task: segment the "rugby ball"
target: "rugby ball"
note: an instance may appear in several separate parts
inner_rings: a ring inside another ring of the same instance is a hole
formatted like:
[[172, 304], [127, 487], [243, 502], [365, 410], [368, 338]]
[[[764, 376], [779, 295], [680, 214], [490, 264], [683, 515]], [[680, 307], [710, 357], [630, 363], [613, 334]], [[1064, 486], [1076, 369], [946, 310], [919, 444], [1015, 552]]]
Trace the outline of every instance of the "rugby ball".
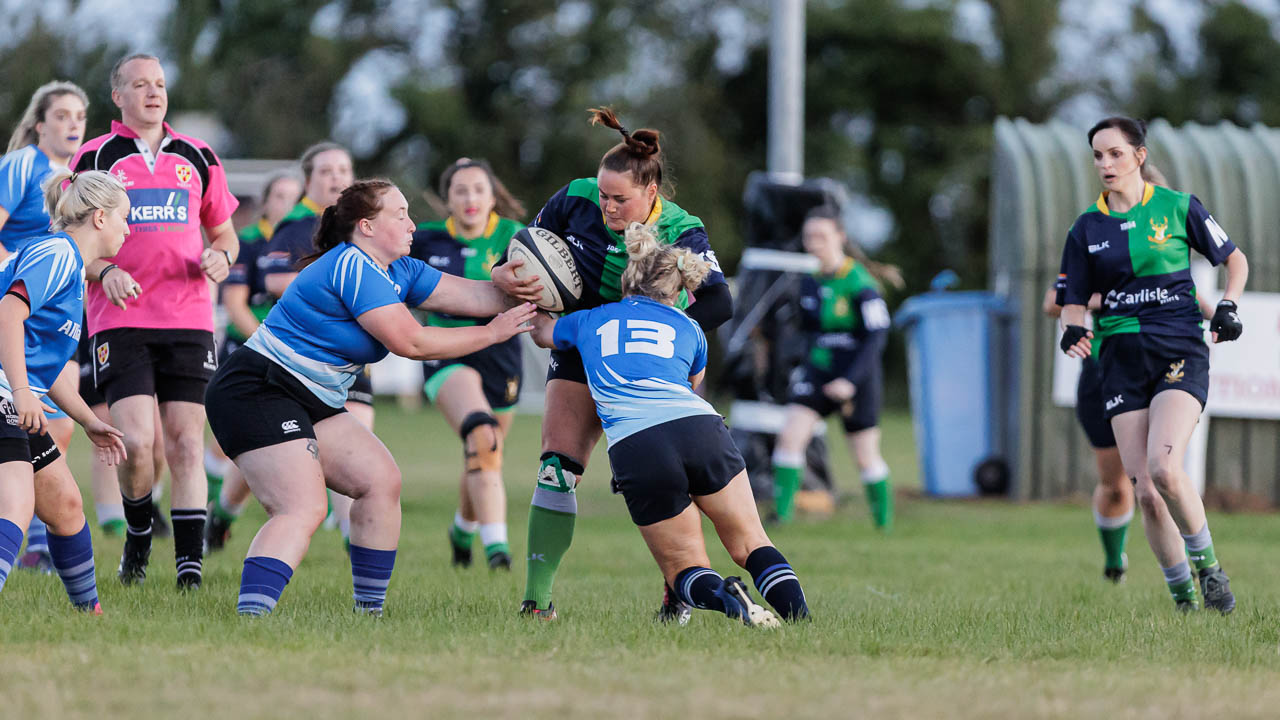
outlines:
[[553, 312], [570, 312], [575, 309], [583, 294], [583, 283], [567, 245], [560, 237], [546, 229], [537, 227], [526, 227], [514, 234], [507, 249], [508, 260], [522, 259], [524, 264], [513, 269], [518, 279], [536, 274], [543, 286], [541, 298], [535, 303], [541, 309]]

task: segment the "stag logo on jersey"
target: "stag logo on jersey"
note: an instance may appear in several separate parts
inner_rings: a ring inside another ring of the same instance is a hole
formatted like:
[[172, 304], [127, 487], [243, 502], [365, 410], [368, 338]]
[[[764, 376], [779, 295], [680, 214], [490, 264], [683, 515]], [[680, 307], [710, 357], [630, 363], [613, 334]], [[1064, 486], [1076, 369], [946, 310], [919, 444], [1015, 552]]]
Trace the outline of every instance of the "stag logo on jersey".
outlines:
[[194, 169], [192, 166], [185, 164], [179, 164], [175, 166], [175, 175], [180, 184], [187, 185], [191, 180], [193, 175]]
[[492, 267], [499, 261], [501, 256], [500, 253], [493, 249], [486, 250], [486, 253], [482, 265], [483, 272], [487, 275], [491, 274]]
[[1152, 235], [1148, 235], [1148, 239], [1152, 244], [1163, 246], [1168, 240], [1167, 234], [1168, 222], [1166, 215], [1162, 223], [1158, 223], [1153, 219], [1150, 220], [1151, 229], [1156, 234]]
[[1180, 360], [1170, 364], [1170, 369], [1165, 375], [1166, 382], [1173, 384], [1177, 383], [1183, 380], [1184, 375], [1183, 368], [1185, 364], [1185, 360]]

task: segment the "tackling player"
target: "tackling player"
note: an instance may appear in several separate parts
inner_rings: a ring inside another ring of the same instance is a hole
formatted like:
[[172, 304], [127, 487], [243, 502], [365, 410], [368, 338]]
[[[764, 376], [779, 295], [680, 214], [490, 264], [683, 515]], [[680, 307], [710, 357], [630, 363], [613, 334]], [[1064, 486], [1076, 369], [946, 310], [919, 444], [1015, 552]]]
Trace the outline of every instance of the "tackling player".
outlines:
[[[157, 401], [171, 479], [171, 511], [178, 588], [193, 589], [200, 587], [208, 484], [203, 471], [204, 390], [216, 367], [209, 281], [223, 281], [240, 248], [230, 219], [238, 203], [227, 187], [224, 168], [213, 150], [200, 140], [177, 133], [166, 122], [167, 94], [164, 70], [155, 56], [139, 54], [120, 59], [111, 72], [112, 100], [121, 110], [122, 121], [113, 121], [110, 132], [83, 145], [72, 164], [77, 171], [100, 170], [117, 177], [129, 192], [131, 237], [115, 257], [88, 263], [88, 330], [91, 335], [95, 383], [105, 397], [115, 425], [124, 430], [128, 456], [119, 475], [128, 530], [118, 574], [124, 584], [144, 581], [151, 549], [155, 416]], [[202, 231], [208, 234], [210, 246], [206, 247]]]
[[552, 319], [540, 313], [534, 338], [540, 345], [561, 350], [577, 348], [608, 444], [615, 491], [623, 495], [629, 511], [666, 579], [680, 601], [694, 607], [717, 611], [748, 625], [777, 626], [777, 617], [753, 602], [745, 585], [738, 577], [723, 578], [710, 568], [702, 533], [702, 511], [710, 518], [733, 561], [750, 572], [760, 593], [785, 620], [809, 617], [804, 594], [792, 567], [771, 543], [760, 522], [744, 462], [717, 411], [693, 391], [705, 374], [708, 342], [699, 326], [675, 306], [681, 293], [696, 290], [710, 271], [710, 265], [688, 249], [659, 243], [654, 231], [637, 222], [626, 231], [627, 265], [621, 276], [622, 300]]
[[[707, 333], [732, 317], [732, 299], [702, 223], [669, 199], [669, 188], [664, 182], [664, 160], [657, 130], [641, 129], [633, 133], [624, 128], [611, 109], [591, 110], [591, 121], [618, 131], [623, 138], [602, 157], [595, 177], [574, 180], [551, 197], [532, 224], [559, 235], [568, 245], [584, 285], [579, 310], [621, 299], [620, 278], [629, 258], [622, 233], [632, 221], [653, 226], [661, 243], [686, 247], [709, 262], [710, 271], [696, 291], [682, 294], [677, 306], [687, 306], [688, 315]], [[545, 396], [541, 460], [529, 516], [527, 582], [520, 612], [547, 619], [556, 617], [551, 601], [553, 582], [561, 560], [571, 544], [577, 512], [576, 487], [601, 430], [578, 351], [570, 349], [552, 351]], [[514, 276], [515, 262], [493, 268], [493, 281], [514, 298], [536, 300], [542, 287], [532, 275], [521, 281]]]
[[[234, 460], [270, 517], [252, 542], [245, 560], [237, 609], [243, 615], [271, 613], [324, 518], [326, 485], [352, 498], [350, 555], [356, 611], [381, 616], [401, 531], [400, 472], [385, 445], [344, 409], [347, 391], [363, 367], [392, 353], [419, 360], [465, 355], [528, 330], [535, 308], [529, 303], [504, 312], [508, 299], [494, 285], [443, 274], [408, 255], [414, 229], [403, 194], [389, 181], [371, 180], [352, 183], [323, 214], [314, 242], [314, 261], [302, 270], [253, 335], [219, 370], [207, 392], [211, 426], [220, 444]], [[418, 325], [406, 306], [470, 316], [498, 315], [484, 327], [436, 328]]]
[[[1095, 204], [1077, 219], [1067, 235], [1059, 280], [1062, 319], [1066, 327], [1059, 346], [1071, 357], [1089, 357], [1095, 337], [1099, 343], [1105, 416], [1110, 420], [1125, 471], [1134, 483], [1148, 541], [1162, 567], [1174, 602], [1181, 611], [1200, 607], [1189, 559], [1198, 576], [1205, 606], [1229, 614], [1236, 601], [1215, 552], [1201, 499], [1182, 466], [1185, 450], [1208, 395], [1209, 357], [1189, 265], [1192, 248], [1214, 264], [1227, 264], [1227, 286], [1210, 325], [1214, 343], [1238, 339], [1243, 329], [1235, 307], [1248, 277], [1248, 261], [1195, 196], [1146, 183], [1140, 171], [1147, 157], [1144, 122], [1113, 116], [1100, 121], [1088, 132], [1095, 166], [1105, 188]], [[1083, 327], [1089, 298], [1097, 292], [1102, 298], [1095, 331]]]
[[[464, 468], [460, 484], [460, 501], [449, 533], [453, 565], [466, 567], [472, 562], [472, 543], [477, 531], [490, 569], [511, 569], [506, 520], [506, 494], [502, 476], [503, 441], [511, 424], [520, 393], [522, 369], [520, 340], [515, 337], [462, 358], [424, 362], [427, 397], [438, 406], [454, 431], [460, 434], [464, 447]], [[440, 192], [449, 213], [446, 221], [420, 224], [409, 255], [443, 272], [475, 280], [489, 281], [492, 267], [502, 257], [513, 234], [524, 225], [510, 217], [523, 216], [525, 210], [493, 173], [487, 161], [462, 158], [450, 165], [440, 178]], [[487, 323], [483, 320], [431, 313], [428, 324], [443, 327], [461, 327]]]

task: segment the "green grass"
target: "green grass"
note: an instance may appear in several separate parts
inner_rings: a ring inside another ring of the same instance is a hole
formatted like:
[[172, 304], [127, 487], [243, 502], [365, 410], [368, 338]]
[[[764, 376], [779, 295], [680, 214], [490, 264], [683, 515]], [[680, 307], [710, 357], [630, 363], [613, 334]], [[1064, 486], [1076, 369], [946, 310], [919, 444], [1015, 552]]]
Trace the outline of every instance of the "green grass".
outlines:
[[[0, 717], [369, 717], [702, 717], [1118, 718], [1275, 717], [1280, 706], [1279, 581], [1273, 567], [1280, 529], [1272, 517], [1213, 515], [1214, 534], [1240, 600], [1233, 616], [1176, 616], [1138, 527], [1130, 536], [1131, 579], [1120, 587], [1103, 584], [1099, 544], [1088, 511], [1082, 504], [1015, 505], [995, 502], [944, 502], [899, 498], [898, 528], [887, 538], [871, 530], [861, 501], [846, 502], [832, 519], [804, 521], [771, 534], [801, 575], [816, 620], [769, 634], [735, 626], [716, 614], [698, 613], [684, 629], [652, 622], [662, 582], [619, 498], [608, 494], [607, 459], [598, 451], [581, 490], [577, 536], [557, 582], [558, 623], [529, 622], [515, 616], [523, 582], [523, 562], [511, 575], [449, 568], [445, 532], [454, 508], [459, 445], [433, 410], [408, 415], [389, 405], [379, 407], [379, 430], [404, 470], [404, 530], [386, 618], [376, 621], [350, 614], [350, 573], [336, 533], [321, 531], [272, 618], [248, 621], [234, 615], [241, 558], [263, 514], [256, 506], [238, 523], [229, 549], [207, 559], [205, 589], [184, 597], [173, 590], [172, 544], [158, 541], [146, 586], [125, 590], [113, 578], [121, 541], [95, 538], [104, 617], [73, 614], [56, 579], [20, 573], [11, 576], [0, 600]], [[521, 415], [507, 445], [511, 535], [517, 555], [522, 551], [540, 419]], [[890, 413], [884, 422], [886, 454], [903, 486], [917, 485], [910, 425], [906, 415]], [[842, 488], [858, 492], [844, 448], [835, 449], [834, 462]], [[84, 438], [77, 438], [72, 467], [85, 479]], [[712, 563], [725, 574], [735, 570], [723, 551], [712, 546]]]

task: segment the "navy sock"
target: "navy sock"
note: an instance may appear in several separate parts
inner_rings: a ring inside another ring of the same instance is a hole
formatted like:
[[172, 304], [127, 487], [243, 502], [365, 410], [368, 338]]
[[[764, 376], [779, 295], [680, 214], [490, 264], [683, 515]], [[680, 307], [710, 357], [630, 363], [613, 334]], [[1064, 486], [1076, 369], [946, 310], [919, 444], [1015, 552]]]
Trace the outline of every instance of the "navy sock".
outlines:
[[27, 531], [27, 552], [49, 552], [47, 537], [47, 525], [34, 514], [33, 515]]
[[352, 544], [350, 548], [350, 556], [353, 580], [353, 595], [357, 609], [368, 610], [382, 610], [395, 562], [396, 550], [375, 550]]
[[122, 496], [122, 499], [127, 527], [127, 533], [133, 547], [139, 551], [150, 551], [151, 545], [153, 514], [153, 506], [152, 493], [148, 492], [140, 498], [132, 499]]
[[272, 612], [294, 571], [285, 563], [275, 558], [264, 556], [254, 556], [245, 559], [242, 574], [237, 610], [240, 615], [262, 616]]
[[61, 536], [52, 532], [48, 533], [48, 546], [54, 567], [63, 582], [70, 600], [77, 608], [92, 610], [98, 601], [93, 551], [89, 527], [87, 520], [81, 530], [72, 536]]
[[760, 594], [778, 613], [785, 620], [793, 620], [807, 618], [809, 614], [804, 594], [797, 577], [783, 555], [773, 546], [764, 546], [753, 551], [746, 560], [744, 567], [752, 576], [756, 587]]
[[23, 540], [23, 533], [17, 525], [6, 519], [0, 519], [0, 590], [3, 590], [5, 582], [13, 567]]
[[202, 579], [202, 560], [204, 532], [207, 516], [206, 507], [186, 509], [172, 508], [171, 516], [177, 574], [179, 583], [193, 583], [198, 585]]
[[696, 608], [721, 612], [725, 612], [725, 605], [722, 599], [716, 594], [723, 582], [723, 578], [713, 570], [705, 567], [692, 566], [681, 571], [676, 577], [673, 588], [680, 600]]

